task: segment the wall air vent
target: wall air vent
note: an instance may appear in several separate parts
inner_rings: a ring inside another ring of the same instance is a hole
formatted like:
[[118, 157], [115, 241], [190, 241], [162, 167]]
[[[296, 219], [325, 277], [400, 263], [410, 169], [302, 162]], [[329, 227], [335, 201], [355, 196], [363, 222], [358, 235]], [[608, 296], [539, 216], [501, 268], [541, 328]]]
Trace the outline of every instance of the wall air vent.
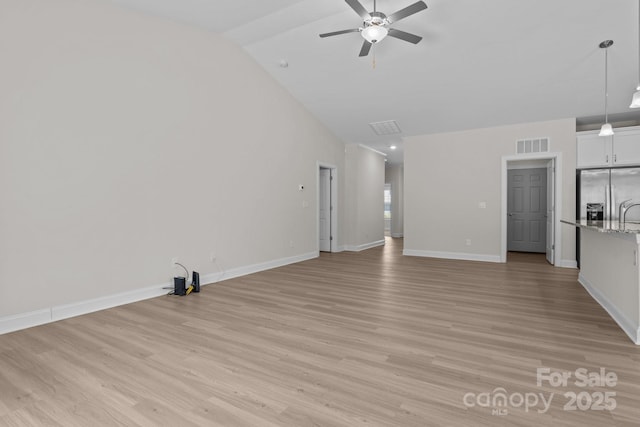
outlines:
[[550, 139], [547, 137], [543, 137], [541, 138], [536, 138], [517, 140], [516, 143], [516, 154], [523, 154], [534, 153], [549, 152], [550, 146]]
[[377, 135], [387, 135], [400, 134], [401, 132], [400, 128], [395, 120], [388, 121], [376, 122], [369, 124], [373, 130]]

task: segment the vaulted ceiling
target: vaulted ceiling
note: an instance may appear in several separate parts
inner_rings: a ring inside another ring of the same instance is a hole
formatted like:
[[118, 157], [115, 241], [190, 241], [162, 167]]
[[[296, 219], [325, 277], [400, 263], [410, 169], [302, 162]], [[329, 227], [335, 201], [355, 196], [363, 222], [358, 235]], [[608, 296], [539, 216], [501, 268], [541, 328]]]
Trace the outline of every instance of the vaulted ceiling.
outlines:
[[[342, 0], [110, 0], [123, 5], [220, 33], [242, 47], [298, 100], [347, 143], [361, 143], [387, 153], [391, 162], [402, 162], [402, 141], [405, 136], [435, 133], [578, 116], [582, 123], [598, 123], [604, 119], [604, 52], [598, 46], [601, 41], [611, 39], [615, 43], [609, 50], [609, 113], [620, 120], [636, 120], [640, 113], [627, 107], [638, 82], [639, 35], [638, 1], [632, 0], [482, 0], [425, 0], [429, 8], [398, 22], [393, 27], [424, 37], [417, 46], [389, 36], [376, 45], [368, 57], [358, 57], [363, 40], [359, 32], [321, 39], [318, 34], [362, 26], [362, 19]], [[401, 129], [400, 135], [377, 136], [368, 123], [395, 120]], [[378, 0], [376, 9], [388, 14], [412, 4], [416, 0]], [[373, 10], [373, 0], [360, 0], [366, 10]], [[398, 145], [399, 149], [392, 153], [389, 145]]]

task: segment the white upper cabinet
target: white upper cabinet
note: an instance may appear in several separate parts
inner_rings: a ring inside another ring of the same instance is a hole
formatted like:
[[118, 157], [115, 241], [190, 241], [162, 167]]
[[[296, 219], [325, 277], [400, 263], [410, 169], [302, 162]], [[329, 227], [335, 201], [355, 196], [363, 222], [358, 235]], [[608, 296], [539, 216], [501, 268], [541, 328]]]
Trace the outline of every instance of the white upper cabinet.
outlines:
[[599, 136], [598, 133], [589, 133], [587, 134], [580, 134], [577, 138], [577, 168], [579, 169], [583, 168], [604, 167], [611, 166], [611, 156], [613, 141], [613, 136], [603, 137]]
[[636, 166], [640, 165], [640, 128], [635, 127], [624, 129], [616, 129], [614, 136], [603, 137], [599, 136], [597, 131], [592, 131], [579, 133], [577, 137], [577, 164], [577, 169], [602, 167], [629, 166]]
[[613, 149], [612, 166], [633, 166], [640, 165], [640, 129], [634, 130], [621, 130], [615, 133], [613, 137]]

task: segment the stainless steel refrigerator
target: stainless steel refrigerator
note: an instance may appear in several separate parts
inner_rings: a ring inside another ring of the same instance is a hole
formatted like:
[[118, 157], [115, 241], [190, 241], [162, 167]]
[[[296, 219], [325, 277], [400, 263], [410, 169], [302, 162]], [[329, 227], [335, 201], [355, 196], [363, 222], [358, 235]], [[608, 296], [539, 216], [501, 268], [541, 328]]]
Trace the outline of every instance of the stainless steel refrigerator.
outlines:
[[[579, 186], [577, 211], [578, 219], [598, 219], [613, 221], [619, 221], [620, 204], [624, 202], [628, 205], [634, 202], [640, 204], [640, 166], [630, 168], [614, 168], [579, 170], [578, 175]], [[640, 206], [636, 206], [626, 212], [626, 222], [640, 222]], [[602, 211], [599, 217], [596, 213], [600, 207]]]
[[[577, 170], [576, 214], [578, 220], [601, 220], [618, 222], [619, 218], [620, 204], [626, 201], [629, 205], [633, 202], [640, 203], [640, 166], [630, 168], [610, 168]], [[626, 212], [626, 222], [640, 222], [640, 206], [636, 206]], [[580, 266], [580, 229], [576, 229], [576, 257], [579, 268]]]

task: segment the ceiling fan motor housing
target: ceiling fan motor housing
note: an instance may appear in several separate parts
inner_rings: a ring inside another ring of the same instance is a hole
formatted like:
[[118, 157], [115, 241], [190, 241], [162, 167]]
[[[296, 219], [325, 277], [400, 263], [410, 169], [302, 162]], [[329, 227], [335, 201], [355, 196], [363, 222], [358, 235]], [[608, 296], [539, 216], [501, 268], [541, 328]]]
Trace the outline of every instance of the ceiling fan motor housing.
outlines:
[[369, 23], [371, 25], [388, 25], [389, 23], [387, 17], [384, 13], [378, 12], [371, 12], [370, 15], [371, 16], [369, 19], [365, 20], [365, 24]]

